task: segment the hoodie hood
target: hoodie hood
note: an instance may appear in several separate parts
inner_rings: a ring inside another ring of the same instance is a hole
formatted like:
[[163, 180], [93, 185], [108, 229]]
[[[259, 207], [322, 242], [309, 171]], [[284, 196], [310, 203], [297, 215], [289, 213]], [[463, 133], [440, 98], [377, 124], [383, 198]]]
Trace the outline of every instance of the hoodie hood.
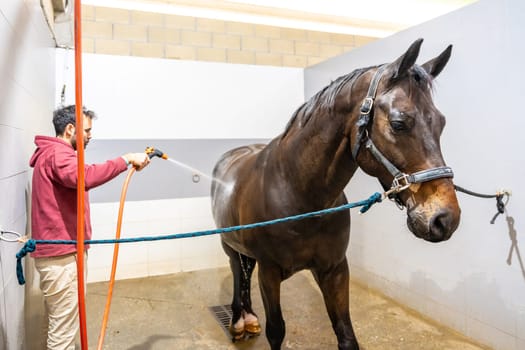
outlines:
[[54, 149], [57, 145], [57, 143], [64, 146], [72, 148], [72, 146], [65, 141], [57, 137], [43, 136], [36, 136], [34, 142], [37, 147], [34, 152], [30, 160], [29, 165], [33, 168], [41, 155], [49, 151]]

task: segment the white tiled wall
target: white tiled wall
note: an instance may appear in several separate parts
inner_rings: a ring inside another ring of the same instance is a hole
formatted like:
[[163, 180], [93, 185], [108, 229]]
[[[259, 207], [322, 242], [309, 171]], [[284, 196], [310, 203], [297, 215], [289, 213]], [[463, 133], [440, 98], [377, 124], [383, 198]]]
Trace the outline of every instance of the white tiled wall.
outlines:
[[[201, 237], [120, 244], [117, 274], [116, 279], [143, 277], [194, 270], [227, 266], [228, 262], [225, 254], [222, 252], [219, 235], [210, 235]], [[192, 198], [146, 201], [133, 201], [125, 203], [122, 223], [121, 238], [149, 237], [210, 230], [215, 228], [211, 212], [209, 197]], [[93, 239], [115, 239], [119, 203], [96, 203], [91, 205], [91, 212], [93, 231]], [[89, 249], [88, 272], [88, 282], [109, 280], [113, 253], [113, 246], [96, 244]]]
[[[51, 118], [54, 105], [55, 62], [54, 53], [54, 44], [37, 0], [1, 0], [0, 5], [0, 146], [2, 150], [0, 154], [0, 225], [2, 229], [15, 231], [23, 234], [27, 232], [28, 200], [30, 175], [28, 161], [33, 148], [33, 137], [35, 133], [51, 134], [52, 130]], [[32, 273], [26, 274], [27, 288], [18, 285], [15, 270], [15, 254], [22, 247], [16, 243], [8, 243], [1, 241], [0, 249], [0, 349], [10, 350], [40, 348], [37, 331], [31, 341], [25, 337], [24, 306], [28, 307], [39, 300], [33, 297], [38, 287], [32, 284]], [[27, 327], [35, 329], [28, 323]]]

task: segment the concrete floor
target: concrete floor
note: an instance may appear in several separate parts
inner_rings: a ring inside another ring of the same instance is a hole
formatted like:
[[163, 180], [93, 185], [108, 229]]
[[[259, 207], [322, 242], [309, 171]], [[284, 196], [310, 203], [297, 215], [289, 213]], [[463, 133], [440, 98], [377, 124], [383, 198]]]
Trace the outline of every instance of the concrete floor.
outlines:
[[[259, 315], [263, 329], [263, 335], [243, 342], [232, 343], [210, 310], [210, 306], [230, 304], [232, 284], [229, 268], [222, 268], [140, 279], [116, 281], [104, 345], [104, 349], [119, 350], [140, 350], [175, 349], [179, 350], [211, 349], [216, 350], [239, 349], [269, 349], [264, 333], [264, 313], [256, 280], [252, 288], [254, 308]], [[352, 282], [350, 287], [351, 315], [356, 334], [363, 350], [405, 350], [409, 349], [426, 350], [476, 350], [487, 349], [453, 331], [431, 321], [379, 294]], [[283, 283], [281, 290], [282, 295], [281, 302], [287, 330], [282, 349], [303, 349], [308, 350], [337, 349], [336, 339], [331, 327], [319, 290], [309, 272], [301, 272]], [[87, 312], [88, 322], [89, 349], [96, 349], [107, 292], [107, 283], [88, 284]]]

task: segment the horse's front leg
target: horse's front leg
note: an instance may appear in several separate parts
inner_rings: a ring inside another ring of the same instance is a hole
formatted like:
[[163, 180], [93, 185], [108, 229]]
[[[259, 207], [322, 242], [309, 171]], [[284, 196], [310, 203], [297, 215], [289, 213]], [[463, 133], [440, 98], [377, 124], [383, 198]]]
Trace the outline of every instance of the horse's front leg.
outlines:
[[285, 323], [282, 315], [282, 311], [280, 305], [280, 294], [281, 276], [280, 269], [275, 266], [270, 266], [262, 265], [259, 261], [259, 274], [258, 272], [260, 290], [265, 310], [266, 318], [266, 328], [265, 333], [272, 350], [280, 350], [285, 334]]
[[336, 266], [326, 271], [320, 269], [311, 270], [322, 292], [327, 311], [332, 323], [333, 328], [338, 340], [338, 348], [341, 350], [358, 350], [359, 346], [354, 333], [350, 318], [349, 305], [349, 272], [346, 258]]

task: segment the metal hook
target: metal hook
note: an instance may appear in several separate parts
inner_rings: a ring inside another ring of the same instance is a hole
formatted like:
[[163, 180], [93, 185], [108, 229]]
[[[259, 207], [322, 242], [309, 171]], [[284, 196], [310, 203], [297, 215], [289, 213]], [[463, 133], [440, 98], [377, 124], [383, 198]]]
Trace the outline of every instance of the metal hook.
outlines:
[[[7, 231], [1, 230], [0, 233], [0, 240], [2, 240], [8, 242], [20, 242], [22, 235], [19, 233], [12, 231]], [[5, 234], [9, 234], [14, 236], [16, 238], [9, 238], [5, 236]]]
[[193, 174], [192, 176], [192, 180], [195, 184], [196, 183], [200, 182], [200, 175], [198, 174]]

